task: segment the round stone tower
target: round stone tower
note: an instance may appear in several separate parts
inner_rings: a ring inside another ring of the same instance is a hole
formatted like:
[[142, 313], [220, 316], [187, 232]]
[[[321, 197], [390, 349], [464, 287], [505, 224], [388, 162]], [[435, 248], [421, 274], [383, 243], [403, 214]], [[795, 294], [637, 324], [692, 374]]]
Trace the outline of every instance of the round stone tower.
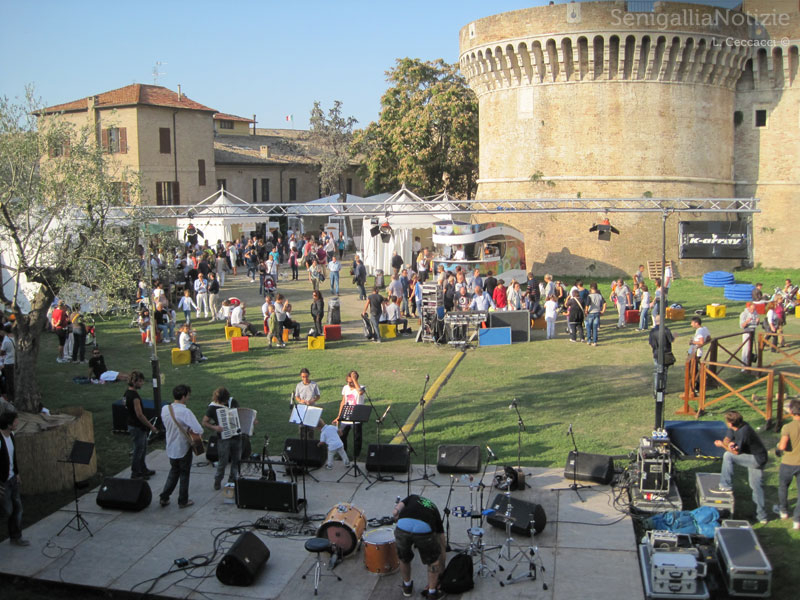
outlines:
[[[700, 5], [656, 2], [654, 12], [628, 12], [629, 1], [556, 4], [505, 13], [474, 21], [460, 30], [460, 68], [478, 97], [480, 121], [479, 198], [484, 200], [547, 197], [597, 198], [608, 197], [734, 197], [734, 128], [735, 88], [750, 55], [748, 26], [742, 14]], [[601, 243], [587, 229], [602, 216], [579, 213], [566, 215], [540, 214], [522, 215], [517, 223], [526, 233], [528, 262], [537, 272], [613, 274], [631, 273], [641, 261], [660, 259], [660, 217], [639, 213], [611, 214], [612, 223], [623, 232], [610, 243]], [[668, 223], [668, 259], [677, 260], [677, 222], [698, 217], [671, 217]], [[676, 271], [686, 276], [708, 270], [709, 264], [686, 260]], [[733, 267], [737, 262], [715, 261], [714, 268]]]

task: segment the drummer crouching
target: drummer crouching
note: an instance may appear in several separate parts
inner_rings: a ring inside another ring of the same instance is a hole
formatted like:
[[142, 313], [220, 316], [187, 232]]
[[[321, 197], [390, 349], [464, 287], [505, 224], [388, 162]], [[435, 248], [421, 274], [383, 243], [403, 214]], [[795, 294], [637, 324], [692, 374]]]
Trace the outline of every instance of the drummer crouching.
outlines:
[[419, 551], [421, 561], [428, 567], [427, 578], [427, 589], [422, 592], [423, 597], [434, 599], [440, 598], [444, 595], [438, 588], [440, 574], [443, 570], [446, 560], [446, 544], [442, 519], [438, 508], [432, 501], [424, 497], [412, 494], [397, 504], [393, 512], [393, 517], [396, 521], [395, 537], [403, 582], [402, 586], [403, 596], [410, 597], [413, 593], [413, 581], [411, 577], [411, 562], [414, 558], [413, 547]]
[[338, 453], [343, 462], [345, 467], [349, 467], [350, 463], [342, 441], [338, 433], [338, 428], [333, 425], [326, 425], [323, 419], [320, 418], [317, 427], [320, 431], [320, 441], [317, 446], [327, 445], [327, 460], [325, 468], [331, 470], [333, 466], [334, 455]]

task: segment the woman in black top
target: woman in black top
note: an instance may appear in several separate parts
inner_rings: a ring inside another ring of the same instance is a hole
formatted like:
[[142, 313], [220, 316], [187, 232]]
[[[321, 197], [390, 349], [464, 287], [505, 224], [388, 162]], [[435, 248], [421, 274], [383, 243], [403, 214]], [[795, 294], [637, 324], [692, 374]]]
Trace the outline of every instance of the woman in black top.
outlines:
[[322, 322], [324, 314], [324, 303], [322, 294], [319, 290], [315, 290], [312, 295], [313, 300], [311, 306], [311, 313], [314, 324], [314, 329], [317, 336], [323, 335], [323, 327]]

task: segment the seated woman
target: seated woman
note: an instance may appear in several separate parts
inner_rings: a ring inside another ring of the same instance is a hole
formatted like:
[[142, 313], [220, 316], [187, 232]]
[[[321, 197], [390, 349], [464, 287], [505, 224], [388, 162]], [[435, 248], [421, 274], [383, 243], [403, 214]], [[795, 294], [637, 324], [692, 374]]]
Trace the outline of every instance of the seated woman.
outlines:
[[180, 328], [180, 332], [178, 340], [180, 350], [189, 350], [191, 354], [191, 358], [192, 362], [198, 362], [205, 361], [208, 359], [203, 354], [200, 347], [196, 343], [196, 333], [191, 328], [189, 324], [185, 324]]
[[89, 376], [90, 380], [95, 381], [99, 383], [103, 383], [119, 381], [128, 381], [129, 377], [128, 374], [122, 373], [116, 371], [108, 370], [105, 363], [104, 358], [99, 349], [96, 346], [92, 351], [92, 357], [88, 360], [89, 370]]
[[283, 326], [283, 328], [292, 331], [293, 335], [293, 340], [299, 340], [300, 334], [300, 324], [296, 321], [292, 320], [291, 315], [292, 308], [291, 304], [287, 302], [284, 307], [284, 311], [286, 315]]

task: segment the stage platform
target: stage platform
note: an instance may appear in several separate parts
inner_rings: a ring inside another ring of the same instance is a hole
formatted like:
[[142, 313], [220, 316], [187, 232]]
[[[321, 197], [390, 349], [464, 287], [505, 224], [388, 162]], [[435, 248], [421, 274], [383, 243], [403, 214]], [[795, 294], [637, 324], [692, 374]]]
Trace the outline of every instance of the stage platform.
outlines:
[[[57, 535], [74, 514], [74, 504], [67, 505], [23, 532], [32, 545], [22, 548], [0, 543], [0, 572], [44, 581], [63, 582], [115, 592], [146, 592], [156, 577], [172, 569], [175, 560], [213, 552], [216, 535], [233, 526], [249, 527], [263, 516], [281, 518], [291, 527], [299, 526], [303, 515], [240, 509], [224, 502], [223, 492], [212, 490], [213, 468], [206, 463], [193, 465], [190, 489], [193, 506], [179, 510], [175, 490], [169, 507], [161, 507], [157, 500], [168, 470], [168, 460], [163, 450], [148, 454], [148, 466], [158, 472], [150, 481], [154, 502], [141, 512], [124, 512], [97, 507], [95, 493], [86, 493], [80, 500], [81, 511], [93, 534], [69, 529]], [[533, 546], [545, 569], [535, 581], [527, 580], [501, 588], [510, 567], [507, 561], [499, 560], [507, 569], [494, 577], [475, 576], [475, 589], [463, 595], [464, 600], [493, 599], [505, 596], [549, 600], [611, 600], [644, 598], [632, 522], [613, 508], [611, 487], [599, 486], [579, 492], [586, 501], [582, 503], [574, 491], [550, 491], [568, 485], [559, 469], [526, 468], [528, 489], [513, 492], [511, 497], [541, 504], [547, 515], [546, 529], [532, 539], [513, 534], [515, 547]], [[168, 574], [154, 583], [149, 593], [162, 597], [196, 599], [292, 599], [313, 597], [313, 577], [300, 578], [315, 560], [302, 546], [308, 535], [276, 538], [271, 530], [253, 529], [272, 554], [252, 587], [224, 586], [216, 577], [214, 568], [240, 534], [221, 534], [218, 553], [211, 565]], [[364, 478], [347, 475], [340, 484], [335, 481], [346, 471], [341, 461], [331, 470], [320, 469], [312, 472], [319, 482], [306, 478], [307, 514], [316, 518], [309, 526], [314, 531], [331, 508], [339, 503], [350, 503], [362, 509], [369, 520], [391, 515], [396, 496], [406, 496], [406, 482], [380, 482], [368, 489]], [[346, 557], [335, 571], [343, 580], [323, 576], [318, 597], [386, 600], [402, 597], [400, 573], [377, 575], [365, 569], [363, 549]], [[424, 480], [411, 482], [411, 492], [426, 495], [444, 509], [452, 476], [439, 474], [428, 468], [439, 488]], [[478, 493], [463, 476], [456, 476], [450, 506], [470, 506], [470, 496], [477, 507]], [[467, 546], [470, 520], [450, 516], [450, 544], [456, 549]], [[425, 571], [417, 556], [412, 564], [416, 598], [424, 587]], [[506, 532], [484, 523], [486, 545], [503, 544]], [[491, 465], [485, 477], [484, 503], [488, 505], [498, 492], [492, 488], [495, 467]], [[516, 569], [515, 575], [527, 572], [527, 562]], [[422, 466], [413, 466], [414, 477], [422, 475]], [[497, 549], [485, 554], [497, 559]], [[277, 479], [285, 479], [280, 467]]]

